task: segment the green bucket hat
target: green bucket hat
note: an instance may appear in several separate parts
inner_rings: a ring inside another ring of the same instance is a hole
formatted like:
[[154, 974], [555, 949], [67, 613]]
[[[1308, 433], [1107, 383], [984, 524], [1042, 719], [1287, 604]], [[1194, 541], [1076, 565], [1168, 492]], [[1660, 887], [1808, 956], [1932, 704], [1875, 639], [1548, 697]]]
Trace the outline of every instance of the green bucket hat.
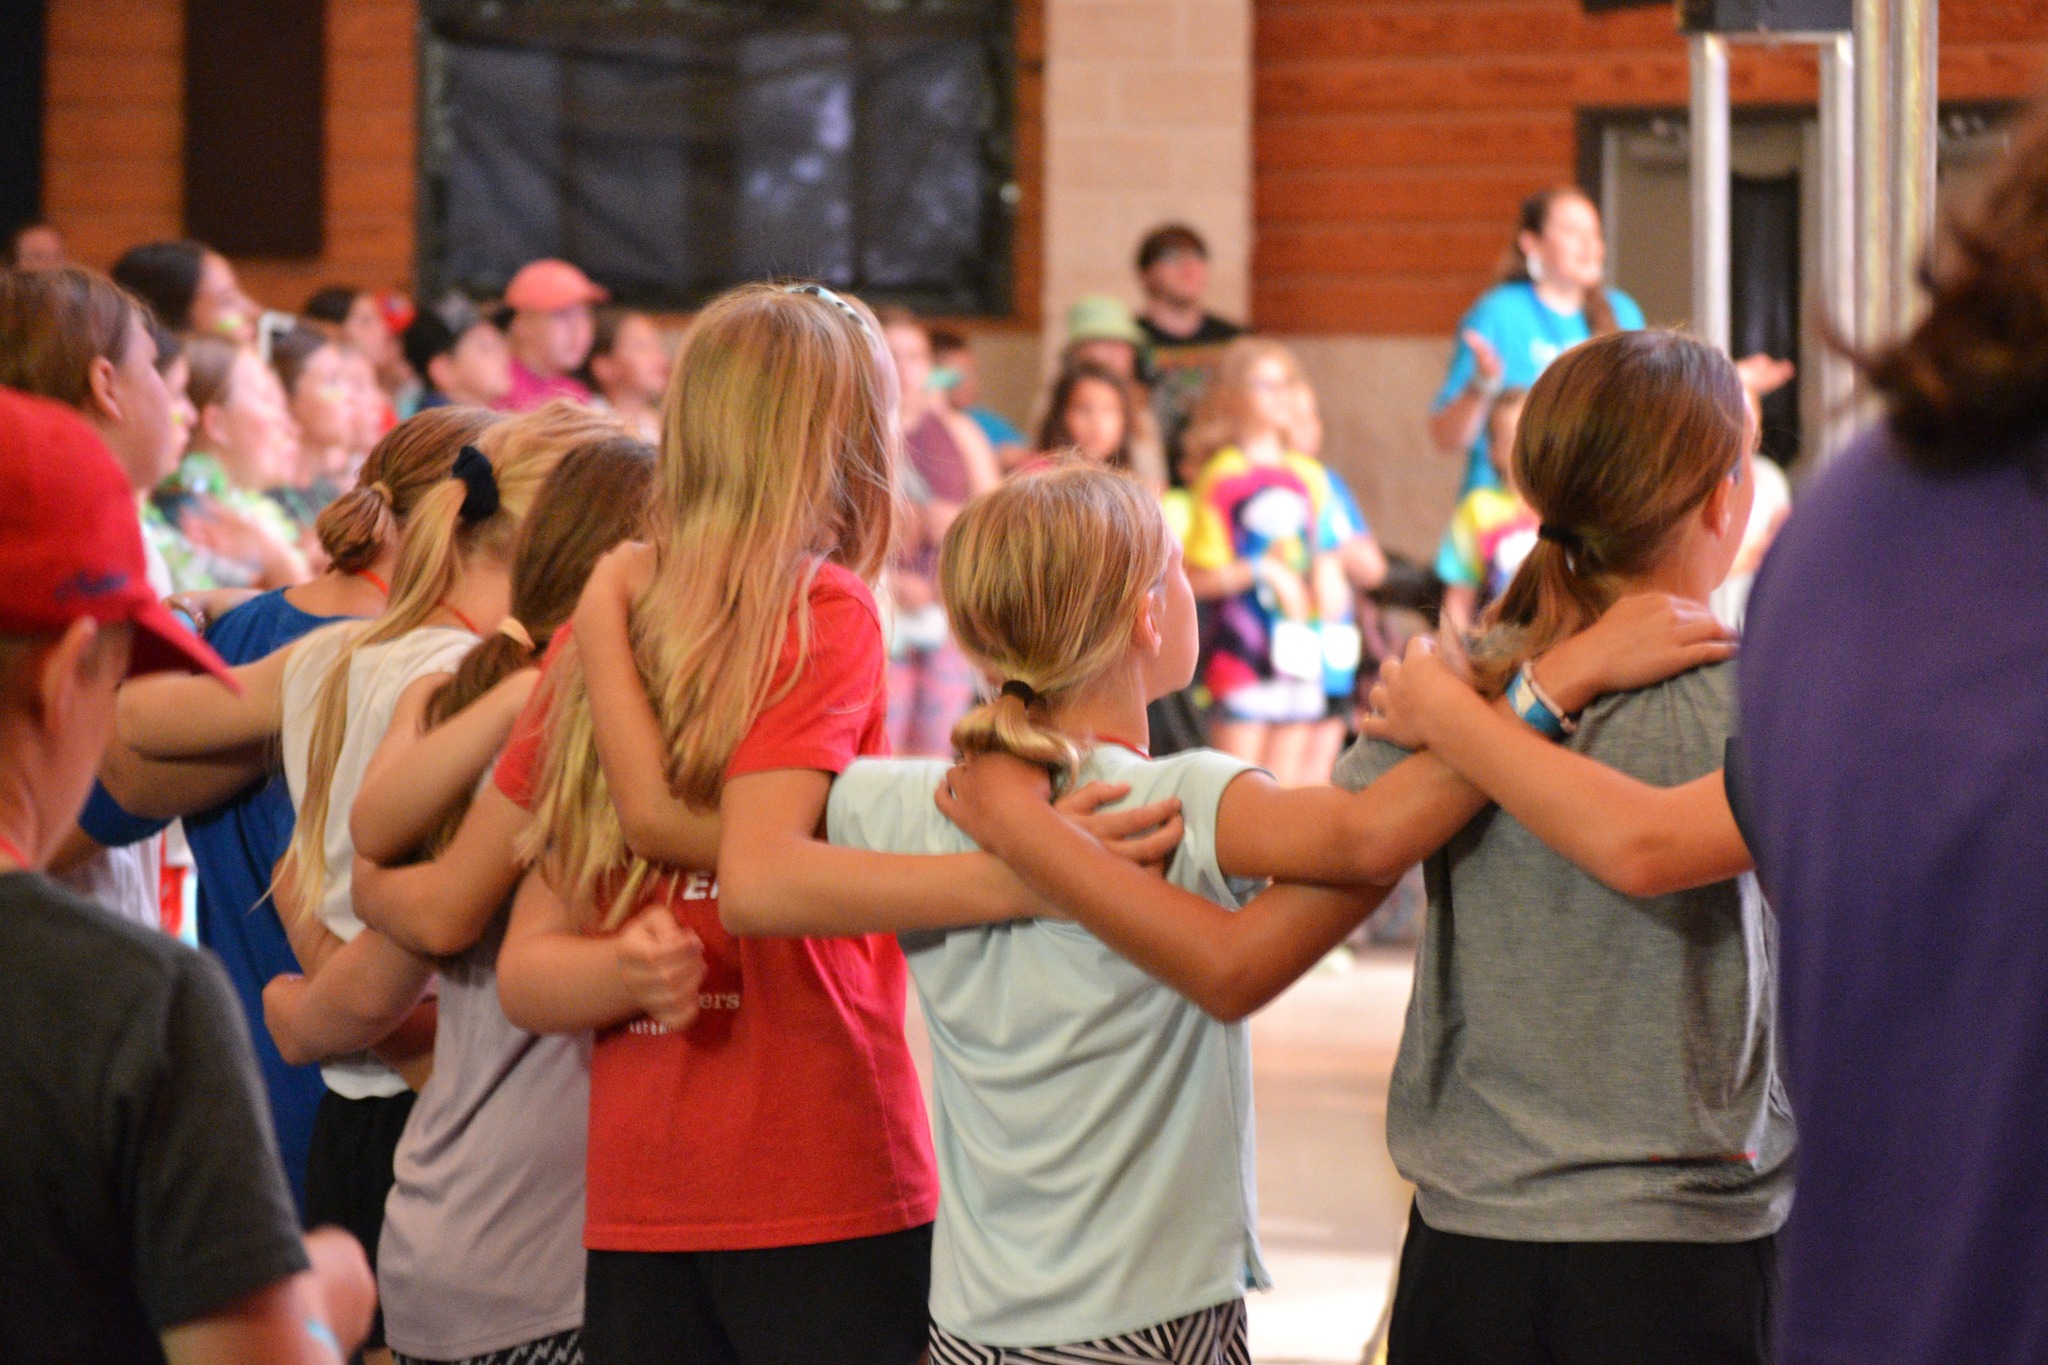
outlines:
[[1097, 294], [1080, 297], [1069, 307], [1066, 317], [1066, 340], [1068, 345], [1101, 340], [1121, 341], [1143, 349], [1148, 339], [1140, 328], [1131, 310], [1122, 300], [1110, 295]]

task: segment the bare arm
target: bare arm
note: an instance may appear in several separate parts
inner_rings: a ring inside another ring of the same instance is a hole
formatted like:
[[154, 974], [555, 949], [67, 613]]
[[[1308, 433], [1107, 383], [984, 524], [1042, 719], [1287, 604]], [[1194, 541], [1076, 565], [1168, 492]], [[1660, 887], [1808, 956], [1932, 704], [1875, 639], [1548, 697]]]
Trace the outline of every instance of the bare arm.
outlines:
[[142, 818], [164, 820], [205, 812], [225, 803], [275, 770], [275, 746], [267, 739], [236, 748], [187, 759], [163, 759], [147, 757], [115, 738], [104, 753], [99, 774], [101, 782], [124, 810]]
[[263, 989], [265, 1021], [282, 1057], [293, 1066], [322, 1061], [369, 1049], [396, 1031], [420, 1001], [432, 977], [432, 964], [406, 952], [374, 929], [366, 929], [329, 957], [313, 976], [280, 976]]
[[565, 901], [538, 869], [522, 881], [498, 964], [500, 1002], [512, 1023], [534, 1033], [575, 1033], [601, 1029], [644, 1015], [671, 1031], [685, 1031], [696, 1018], [704, 965], [701, 942], [661, 904], [642, 911], [615, 933], [597, 937], [580, 932]]
[[1625, 896], [1652, 896], [1724, 880], [1752, 869], [1754, 863], [1730, 811], [1723, 774], [1718, 771], [1676, 788], [1657, 788], [1554, 744], [1476, 696], [1426, 651], [1415, 651], [1384, 681], [1390, 722], [1419, 732], [1435, 753], [1465, 775], [1546, 844]]
[[1387, 891], [1378, 885], [1339, 889], [1276, 885], [1235, 914], [1107, 853], [1096, 840], [1044, 802], [1044, 774], [1011, 758], [983, 756], [953, 771], [950, 796], [942, 789], [940, 807], [973, 836], [1001, 854], [1037, 890], [1114, 949], [1222, 1021], [1240, 1019], [1270, 1000], [1338, 943], [1380, 903]]
[[295, 645], [289, 645], [260, 660], [231, 670], [243, 689], [238, 696], [212, 678], [159, 673], [131, 680], [120, 689], [117, 705], [117, 733], [120, 741], [145, 756], [168, 759], [187, 758], [235, 750], [272, 739], [278, 734], [282, 716], [281, 688], [285, 665]]
[[934, 856], [889, 854], [831, 846], [818, 838], [832, 778], [827, 772], [781, 768], [729, 779], [719, 808], [726, 832], [718, 858], [720, 918], [731, 932], [744, 935], [836, 935], [955, 928], [1031, 916], [1040, 912], [1037, 900], [1009, 869], [985, 853]]
[[508, 676], [466, 708], [430, 730], [425, 728], [425, 709], [433, 694], [451, 675], [435, 674], [419, 678], [400, 695], [385, 735], [368, 766], [351, 811], [350, 831], [357, 855], [375, 862], [395, 863], [415, 850], [434, 832], [444, 814], [469, 795], [504, 743], [533, 686], [538, 671], [524, 668]]
[[[1445, 842], [1488, 804], [1487, 798], [1444, 763], [1426, 753], [1408, 757], [1362, 791], [1351, 793], [1332, 787], [1286, 788], [1256, 770], [1243, 773], [1226, 787], [1217, 814], [1217, 858], [1225, 875], [1324, 884], [1389, 886]], [[1030, 866], [1011, 864], [1034, 886], [1040, 885], [1042, 855], [1032, 850]]]
[[609, 554], [598, 564], [579, 599], [572, 644], [584, 669], [596, 748], [629, 851], [648, 861], [697, 868], [717, 866], [720, 827], [717, 812], [694, 809], [672, 793], [664, 760], [668, 749], [633, 655], [629, 631], [630, 606], [653, 570], [653, 554], [646, 546], [628, 545]]
[[1461, 331], [1460, 340], [1471, 353], [1474, 361], [1472, 379], [1453, 399], [1430, 415], [1430, 433], [1439, 450], [1446, 453], [1460, 453], [1470, 449], [1484, 427], [1493, 398], [1506, 369], [1498, 351], [1483, 334], [1470, 327]]
[[[1302, 882], [1391, 884], [1482, 810], [1490, 798], [1437, 755], [1419, 752], [1355, 795], [1328, 788], [1283, 788], [1260, 773], [1246, 773], [1227, 786], [1218, 814], [1217, 848], [1219, 863], [1228, 874]], [[1687, 609], [1661, 594], [1627, 598], [1592, 627], [1553, 649], [1538, 666], [1542, 683], [1568, 712], [1579, 710], [1602, 693], [1654, 681], [1728, 654], [1725, 632], [1700, 608]], [[1410, 727], [1383, 725], [1375, 732], [1413, 749], [1427, 742]]]
[[523, 867], [516, 850], [518, 838], [527, 825], [528, 815], [493, 784], [486, 786], [469, 808], [452, 842], [432, 860], [389, 868], [357, 854], [352, 877], [353, 906], [361, 920], [410, 952], [430, 957], [452, 956], [473, 946], [516, 885]]
[[261, 1361], [284, 1365], [340, 1365], [368, 1335], [376, 1290], [363, 1250], [348, 1233], [332, 1227], [313, 1230], [304, 1237], [311, 1269], [251, 1293], [220, 1312], [164, 1330], [159, 1339], [169, 1365], [222, 1365], [226, 1362]]
[[993, 448], [985, 435], [972, 419], [943, 407], [939, 409], [942, 418], [960, 451], [967, 475], [969, 498], [993, 489], [1000, 482], [1001, 472]]
[[1484, 393], [1468, 387], [1448, 403], [1430, 415], [1429, 424], [1431, 439], [1440, 451], [1446, 453], [1461, 453], [1470, 449], [1483, 426], [1490, 401]]

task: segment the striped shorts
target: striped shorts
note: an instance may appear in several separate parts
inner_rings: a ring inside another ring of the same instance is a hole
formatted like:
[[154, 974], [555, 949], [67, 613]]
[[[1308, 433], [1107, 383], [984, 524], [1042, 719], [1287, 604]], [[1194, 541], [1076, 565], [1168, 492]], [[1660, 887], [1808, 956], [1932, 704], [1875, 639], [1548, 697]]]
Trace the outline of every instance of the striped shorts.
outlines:
[[455, 1362], [434, 1362], [393, 1352], [394, 1365], [583, 1365], [584, 1357], [580, 1327], [516, 1346]]
[[930, 1365], [1116, 1365], [1123, 1362], [1152, 1362], [1167, 1365], [1250, 1365], [1245, 1304], [1238, 1299], [1134, 1332], [1088, 1342], [1048, 1347], [998, 1347], [981, 1345], [956, 1337], [933, 1323], [930, 1333]]

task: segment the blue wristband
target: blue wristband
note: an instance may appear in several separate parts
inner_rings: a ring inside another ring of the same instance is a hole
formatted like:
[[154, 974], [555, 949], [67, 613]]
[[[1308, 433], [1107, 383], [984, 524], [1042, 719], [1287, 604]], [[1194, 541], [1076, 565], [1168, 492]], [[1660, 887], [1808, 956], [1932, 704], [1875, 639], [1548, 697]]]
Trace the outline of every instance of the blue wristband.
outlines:
[[1517, 716], [1533, 728], [1554, 740], [1564, 738], [1572, 727], [1539, 695], [1526, 664], [1515, 673], [1509, 684], [1506, 695], [1510, 705]]
[[304, 1320], [304, 1329], [309, 1337], [332, 1352], [339, 1359], [346, 1359], [347, 1355], [332, 1330], [325, 1322], [310, 1317]]

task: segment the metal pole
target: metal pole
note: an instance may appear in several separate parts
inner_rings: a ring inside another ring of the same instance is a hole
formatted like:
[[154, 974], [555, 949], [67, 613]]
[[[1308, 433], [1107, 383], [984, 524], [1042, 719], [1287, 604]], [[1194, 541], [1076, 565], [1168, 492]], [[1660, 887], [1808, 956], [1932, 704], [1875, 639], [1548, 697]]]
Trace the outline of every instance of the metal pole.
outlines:
[[1922, 297], [1917, 275], [1932, 238], [1936, 205], [1936, 146], [1938, 65], [1937, 0], [1890, 0], [1890, 67], [1887, 80], [1894, 135], [1891, 145], [1894, 215], [1891, 226], [1892, 317], [1895, 331], [1903, 333], [1917, 320]]
[[1690, 133], [1693, 325], [1703, 339], [1726, 350], [1732, 335], [1730, 255], [1730, 129], [1727, 44], [1720, 35], [1701, 33], [1689, 36], [1692, 83]]
[[[1819, 45], [1819, 150], [1821, 259], [1817, 289], [1812, 292], [1829, 327], [1843, 335], [1854, 335], [1857, 292], [1855, 52], [1849, 33], [1824, 38]], [[1820, 401], [1819, 448], [1814, 452], [1817, 464], [1823, 464], [1844, 446], [1855, 428], [1853, 368], [1832, 346], [1820, 343], [1805, 352], [1816, 357], [1813, 391]], [[1808, 335], [1821, 335], [1820, 328], [1812, 328]]]
[[1855, 91], [1855, 162], [1856, 312], [1853, 337], [1858, 347], [1870, 349], [1895, 334], [1895, 319], [1892, 301], [1895, 273], [1892, 263], [1896, 240], [1891, 229], [1894, 183], [1890, 131], [1891, 121], [1888, 50], [1893, 5], [1908, 0], [1855, 0], [1853, 38], [1853, 68]]

